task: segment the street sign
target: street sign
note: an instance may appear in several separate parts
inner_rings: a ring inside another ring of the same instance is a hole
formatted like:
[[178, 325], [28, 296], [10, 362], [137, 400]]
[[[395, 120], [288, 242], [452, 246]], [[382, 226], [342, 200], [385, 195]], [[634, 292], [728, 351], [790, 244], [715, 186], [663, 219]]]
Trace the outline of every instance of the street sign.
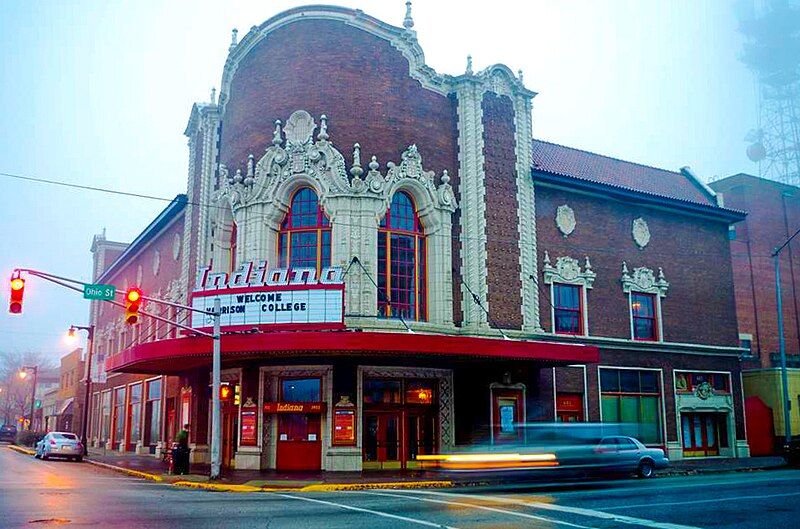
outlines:
[[84, 287], [83, 296], [85, 299], [98, 300], [114, 300], [117, 288], [113, 285], [105, 284], [85, 284]]

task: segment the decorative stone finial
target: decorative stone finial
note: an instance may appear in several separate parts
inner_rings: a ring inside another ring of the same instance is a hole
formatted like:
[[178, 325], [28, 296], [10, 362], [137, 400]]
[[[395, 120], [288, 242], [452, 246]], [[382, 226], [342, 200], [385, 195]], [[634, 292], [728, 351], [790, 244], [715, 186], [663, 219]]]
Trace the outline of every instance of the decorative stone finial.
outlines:
[[623, 276], [628, 275], [629, 275], [629, 272], [626, 261], [623, 261], [622, 266], [622, 270]]
[[324, 113], [320, 117], [321, 122], [320, 123], [319, 132], [316, 138], [320, 141], [324, 141], [328, 140], [329, 136], [327, 132], [327, 117]]
[[251, 154], [248, 156], [247, 169], [247, 176], [249, 177], [253, 177], [254, 175], [254, 156], [255, 155]]
[[405, 4], [406, 4], [406, 12], [404, 20], [402, 25], [408, 30], [412, 30], [410, 29], [414, 27], [414, 23], [411, 12], [411, 1], [407, 0]]
[[658, 272], [658, 279], [661, 280], [665, 280], [665, 278], [662, 267], [659, 267]]
[[590, 271], [592, 270], [592, 266], [588, 257], [588, 256], [589, 255], [585, 256], [585, 269], [586, 271]]
[[520, 82], [523, 83], [524, 81], [523, 71], [524, 70], [520, 69], [518, 71], [518, 77]]
[[544, 256], [544, 261], [543, 261], [545, 265], [550, 265], [551, 263], [550, 257], [548, 252], [546, 250]]
[[468, 54], [467, 59], [466, 74], [472, 75], [473, 73], [472, 56]]
[[444, 169], [441, 178], [441, 183], [445, 185], [449, 184], [450, 178], [447, 169]]
[[214, 87], [212, 87], [210, 97], [210, 102], [213, 106], [214, 105], [216, 104], [216, 88]]
[[355, 143], [353, 153], [353, 162], [352, 166], [350, 170], [350, 174], [355, 178], [359, 178], [363, 174], [363, 170], [361, 166], [360, 155], [360, 144]]
[[282, 143], [282, 138], [281, 127], [282, 123], [280, 119], [276, 119], [275, 122], [275, 129], [273, 135], [273, 139], [272, 141], [273, 145], [280, 146]]
[[379, 168], [379, 164], [377, 161], [377, 156], [373, 155], [370, 162], [368, 166], [371, 171], [377, 171]]
[[242, 183], [243, 181], [243, 176], [241, 172], [241, 169], [237, 169], [237, 170], [234, 177], [233, 176], [234, 183]]
[[229, 51], [233, 49], [237, 46], [238, 42], [238, 29], [234, 28], [233, 27], [231, 34], [231, 43], [229, 49]]

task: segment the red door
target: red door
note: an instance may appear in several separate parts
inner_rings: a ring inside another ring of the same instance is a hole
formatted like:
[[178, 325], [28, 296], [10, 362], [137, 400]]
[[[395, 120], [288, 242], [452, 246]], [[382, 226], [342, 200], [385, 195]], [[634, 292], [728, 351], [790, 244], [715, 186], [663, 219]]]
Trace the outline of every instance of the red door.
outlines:
[[321, 467], [321, 442], [320, 413], [280, 413], [278, 417], [278, 434], [276, 468], [280, 470], [301, 471], [319, 471]]

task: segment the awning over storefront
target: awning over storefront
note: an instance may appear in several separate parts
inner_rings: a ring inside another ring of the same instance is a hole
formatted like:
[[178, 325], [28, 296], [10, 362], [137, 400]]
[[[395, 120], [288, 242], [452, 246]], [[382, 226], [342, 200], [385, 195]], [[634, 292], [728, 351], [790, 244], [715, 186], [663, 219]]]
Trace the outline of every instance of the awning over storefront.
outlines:
[[[493, 358], [537, 361], [554, 365], [597, 362], [599, 358], [598, 347], [586, 345], [496, 338], [410, 333], [353, 331], [305, 331], [222, 335], [221, 341], [222, 361], [301, 355], [312, 356], [338, 355], [371, 356], [425, 355], [470, 358]], [[107, 371], [145, 373], [169, 374], [211, 364], [212, 339], [206, 337], [192, 336], [138, 344], [106, 359]]]
[[58, 415], [70, 415], [73, 413], [73, 409], [74, 397], [72, 397], [64, 400], [61, 405]]

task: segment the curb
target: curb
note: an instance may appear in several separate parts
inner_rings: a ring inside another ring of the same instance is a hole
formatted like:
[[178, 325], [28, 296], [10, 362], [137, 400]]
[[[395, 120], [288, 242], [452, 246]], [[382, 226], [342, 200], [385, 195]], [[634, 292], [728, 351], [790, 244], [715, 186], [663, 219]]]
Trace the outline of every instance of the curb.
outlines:
[[25, 454], [26, 455], [33, 456], [35, 455], [35, 451], [27, 448], [16, 445], [8, 445], [8, 448], [19, 453]]
[[309, 485], [299, 489], [300, 492], [322, 492], [345, 491], [354, 491], [372, 489], [419, 489], [442, 488], [449, 488], [454, 487], [454, 482], [441, 480], [443, 481], [413, 481], [391, 482], [367, 483], [356, 483], [348, 484], [338, 483]]
[[164, 481], [162, 476], [117, 466], [85, 458], [84, 461], [92, 465], [114, 471], [132, 476], [141, 478], [157, 482], [162, 482]]

